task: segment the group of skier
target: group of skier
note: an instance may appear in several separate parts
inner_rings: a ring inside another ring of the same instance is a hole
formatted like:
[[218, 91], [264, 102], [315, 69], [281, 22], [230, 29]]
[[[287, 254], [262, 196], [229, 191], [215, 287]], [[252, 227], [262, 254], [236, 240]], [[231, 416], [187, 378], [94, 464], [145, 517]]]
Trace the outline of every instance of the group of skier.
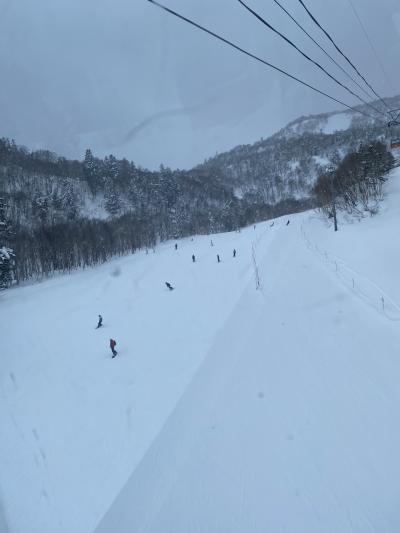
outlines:
[[[116, 344], [117, 344], [115, 340], [111, 338], [110, 338], [109, 342], [110, 348], [112, 352], [112, 358], [114, 358], [118, 353], [115, 349]], [[99, 314], [98, 317], [98, 323], [96, 329], [98, 329], [102, 327], [103, 323], [103, 319], [102, 315]]]
[[[174, 288], [169, 282], [165, 282], [165, 284], [170, 291], [174, 290]], [[196, 261], [196, 259], [195, 254], [192, 254], [192, 262], [195, 263]], [[233, 249], [233, 258], [237, 257], [236, 256], [236, 249]], [[221, 261], [219, 254], [217, 254], [217, 262], [220, 263]], [[176, 243], [175, 243], [175, 250], [179, 249], [178, 248], [178, 244]], [[211, 246], [213, 246], [213, 242], [211, 239]]]
[[[192, 262], [195, 263], [196, 261], [196, 259], [195, 254], [192, 254]], [[220, 263], [221, 261], [220, 255], [218, 253], [217, 255], [217, 262]], [[236, 249], [233, 249], [233, 258], [237, 257], [236, 256]], [[174, 246], [175, 248], [176, 251], [178, 249], [178, 245], [176, 242]], [[168, 288], [171, 290], [172, 290], [172, 286], [171, 288], [168, 283], [166, 283]], [[214, 246], [213, 242], [211, 239], [210, 244], [212, 246]]]
[[[110, 338], [109, 343], [110, 348], [112, 353], [112, 358], [116, 357], [118, 353], [115, 348], [117, 343], [114, 339]], [[102, 328], [103, 322], [103, 318], [99, 313], [98, 318], [98, 323], [96, 329]], [[171, 291], [175, 289], [169, 282], [165, 282], [166, 287]], [[192, 254], [192, 262], [194, 263], [196, 262], [196, 258], [194, 254]], [[217, 254], [217, 262], [220, 263], [221, 259], [219, 254]], [[233, 249], [233, 258], [237, 257], [236, 256], [236, 249]], [[174, 244], [175, 250], [179, 249], [178, 248], [178, 244], [176, 243]], [[287, 220], [286, 226], [290, 224], [290, 220]], [[212, 239], [209, 245], [214, 246]], [[273, 221], [270, 227], [274, 225]], [[255, 225], [254, 228], [255, 230]]]
[[[194, 254], [192, 254], [192, 261], [193, 263], [196, 262], [196, 258]], [[219, 254], [217, 254], [217, 262], [220, 263], [221, 261]], [[236, 256], [236, 251], [234, 248], [233, 253], [233, 258], [237, 257]]]

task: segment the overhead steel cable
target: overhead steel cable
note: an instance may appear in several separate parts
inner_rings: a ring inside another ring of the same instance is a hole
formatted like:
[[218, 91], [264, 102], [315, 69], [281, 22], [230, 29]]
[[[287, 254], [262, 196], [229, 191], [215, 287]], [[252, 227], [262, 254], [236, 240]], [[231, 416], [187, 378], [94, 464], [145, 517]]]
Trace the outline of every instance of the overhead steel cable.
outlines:
[[268, 28], [279, 36], [284, 40], [305, 58], [313, 64], [323, 72], [327, 76], [331, 79], [337, 84], [348, 92], [355, 97], [364, 104], [368, 106], [376, 112], [385, 116], [385, 114], [379, 109], [375, 107], [357, 94], [335, 77], [326, 70], [323, 66], [313, 59], [282, 33], [274, 27], [260, 15], [246, 4], [243, 0], [238, 0], [239, 3], [248, 11], [253, 15]]
[[349, 5], [350, 5], [357, 20], [370, 46], [371, 50], [372, 50], [384, 76], [390, 89], [392, 90], [393, 94], [396, 92], [395, 89], [387, 72], [369, 35], [364, 24], [363, 23], [360, 17], [352, 0], [348, 0]]
[[323, 47], [294, 17], [278, 0], [273, 0], [276, 5], [283, 11], [286, 13], [286, 14], [298, 27], [323, 53], [349, 78], [368, 98], [375, 98], [352, 76], [347, 72], [345, 68], [332, 57]]
[[394, 113], [397, 113], [395, 117], [393, 119], [393, 114], [392, 117], [392, 121], [390, 122], [398, 122], [398, 120], [400, 117], [400, 111], [399, 109], [395, 109], [391, 111]]
[[305, 86], [319, 94], [324, 96], [337, 103], [351, 110], [374, 120], [376, 117], [357, 108], [349, 105], [338, 99], [319, 89], [269, 62], [244, 49], [225, 38], [173, 10], [154, 0], [147, 0], [147, 1], [178, 18], [195, 27], [217, 39], [238, 51], [270, 68], [279, 72], [289, 78]]
[[388, 105], [382, 98], [374, 89], [366, 79], [359, 71], [357, 68], [338, 46], [330, 35], [322, 26], [307, 7], [302, 0], [298, 0], [309, 16], [312, 20], [319, 28], [325, 35], [333, 45], [338, 52], [355, 71], [358, 75], [371, 90], [375, 95], [384, 105], [388, 109], [389, 113], [391, 111]]

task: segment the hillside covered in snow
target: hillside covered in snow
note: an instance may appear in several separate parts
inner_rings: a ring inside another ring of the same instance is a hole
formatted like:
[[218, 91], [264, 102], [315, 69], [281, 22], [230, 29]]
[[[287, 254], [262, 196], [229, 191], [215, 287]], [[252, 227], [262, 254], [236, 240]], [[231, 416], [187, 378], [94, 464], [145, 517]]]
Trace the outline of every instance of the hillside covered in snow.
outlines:
[[[93, 266], [116, 256], [142, 249], [151, 249], [158, 243], [173, 238], [235, 230], [258, 221], [305, 210], [318, 204], [313, 189], [320, 175], [337, 167], [346, 155], [377, 140], [385, 141], [386, 125], [379, 119], [375, 120], [352, 112], [338, 112], [299, 118], [273, 136], [252, 145], [238, 146], [229, 152], [218, 155], [190, 170], [175, 170], [161, 166], [158, 172], [143, 169], [124, 159], [116, 159], [112, 154], [100, 160], [88, 148], [83, 161], [71, 161], [45, 150], [31, 151], [7, 139], [0, 139], [0, 198], [6, 206], [14, 238], [10, 245], [16, 252], [17, 260], [15, 275], [16, 282], [42, 278], [57, 272], [69, 272], [78, 267]], [[399, 105], [399, 98], [391, 98], [389, 104], [393, 107]]]
[[[358, 106], [359, 111], [367, 113], [370, 117], [362, 115], [353, 110], [300, 117], [272, 136], [250, 145], [241, 145], [228, 152], [219, 154], [207, 160], [200, 168], [207, 169], [221, 184], [234, 186], [236, 194], [241, 197], [262, 198], [264, 202], [273, 203], [283, 198], [308, 198], [319, 175], [328, 168], [335, 168], [346, 154], [355, 150], [362, 144], [366, 144], [378, 140], [385, 142], [387, 134], [387, 125], [380, 116], [373, 118], [367, 106]], [[400, 96], [385, 99], [391, 108], [400, 108]], [[373, 102], [379, 108], [380, 102]]]
[[[400, 220], [400, 173], [396, 169], [385, 184], [385, 198], [377, 215], [360, 220], [340, 217], [338, 232], [314, 210], [264, 222], [239, 231], [183, 239], [170, 241], [85, 271], [4, 292], [0, 296], [0, 321], [3, 329], [0, 368], [0, 415], [3, 437], [0, 441], [0, 526], [8, 533], [100, 533], [289, 532], [392, 533], [400, 528], [398, 505], [400, 470], [397, 458], [400, 441], [398, 418], [400, 367], [400, 306], [398, 229]], [[108, 339], [116, 338], [118, 356], [112, 360]], [[103, 328], [95, 329], [99, 312], [104, 316]], [[171, 292], [165, 286], [166, 280], [175, 287]]]

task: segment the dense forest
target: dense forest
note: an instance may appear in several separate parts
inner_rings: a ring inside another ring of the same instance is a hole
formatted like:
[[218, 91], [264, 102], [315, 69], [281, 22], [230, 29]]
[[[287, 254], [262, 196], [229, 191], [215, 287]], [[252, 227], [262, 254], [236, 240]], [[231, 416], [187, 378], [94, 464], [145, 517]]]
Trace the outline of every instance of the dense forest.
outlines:
[[[98, 264], [113, 256], [150, 248], [167, 239], [232, 230], [265, 219], [329, 204], [332, 172], [341, 171], [333, 178], [339, 207], [353, 212], [364, 202], [372, 211], [382, 192], [382, 172], [393, 164], [387, 153], [384, 141], [384, 126], [379, 119], [371, 121], [351, 112], [300, 117], [271, 137], [215, 156], [189, 170], [170, 169], [161, 165], [158, 171], [147, 170], [126, 159], [117, 159], [112, 155], [99, 159], [88, 149], [81, 161], [67, 159], [47, 150], [30, 150], [7, 138], [0, 138], [0, 287], [31, 279], [39, 279], [54, 272], [67, 272], [73, 269]], [[378, 168], [371, 163], [367, 165], [380, 179], [372, 177], [361, 161], [375, 158], [382, 163]], [[363, 167], [355, 172], [348, 170], [356, 162]], [[337, 131], [331, 126], [340, 121], [344, 124]], [[347, 154], [359, 154], [352, 158]]]
[[[158, 172], [142, 169], [126, 159], [118, 160], [111, 155], [102, 159], [94, 157], [91, 151], [87, 150], [83, 161], [71, 161], [44, 150], [30, 151], [3, 137], [0, 141], [0, 189], [3, 200], [3, 218], [7, 223], [7, 239], [4, 232], [4, 250], [14, 250], [15, 254], [4, 263], [5, 271], [13, 264], [13, 282], [18, 282], [34, 278], [39, 279], [54, 272], [66, 272], [78, 267], [91, 266], [105, 261], [113, 256], [130, 253], [140, 248], [152, 248], [160, 241], [192, 235], [232, 230], [259, 220], [306, 209], [313, 205], [312, 199], [285, 199], [270, 205], [257, 198], [238, 198], [232, 190], [218, 182], [205, 169], [197, 168], [189, 171], [173, 170], [161, 166]], [[4, 285], [10, 283], [10, 274], [4, 277]]]
[[334, 218], [335, 229], [337, 229], [336, 211], [339, 209], [353, 215], [362, 216], [366, 213], [373, 215], [377, 213], [379, 207], [379, 203], [383, 198], [383, 186], [387, 178], [387, 174], [394, 166], [395, 159], [383, 143], [376, 141], [361, 146], [356, 150], [347, 154], [336, 168], [329, 169], [319, 176], [313, 190], [321, 210], [330, 218]]

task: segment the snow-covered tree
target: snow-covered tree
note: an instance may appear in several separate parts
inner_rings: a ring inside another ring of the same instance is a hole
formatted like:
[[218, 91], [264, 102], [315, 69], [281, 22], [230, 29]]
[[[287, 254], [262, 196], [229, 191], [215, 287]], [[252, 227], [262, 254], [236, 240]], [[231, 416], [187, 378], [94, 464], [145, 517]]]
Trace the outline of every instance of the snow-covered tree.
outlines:
[[83, 165], [84, 175], [87, 182], [92, 192], [92, 193], [96, 193], [99, 187], [101, 179], [99, 173], [100, 175], [99, 166], [99, 162], [93, 155], [90, 149], [87, 149], [85, 155]]
[[108, 157], [106, 156], [104, 160], [104, 172], [107, 178], [111, 178], [114, 180], [118, 175], [118, 162], [116, 158], [111, 153]]
[[11, 235], [11, 228], [6, 216], [6, 205], [4, 199], [0, 197], [0, 290], [5, 289], [10, 286], [13, 280], [13, 275], [15, 255], [13, 251], [9, 246], [9, 242]]
[[109, 177], [105, 179], [105, 191], [104, 195], [105, 201], [105, 209], [113, 216], [117, 215], [120, 212], [121, 204], [119, 192], [113, 179]]

